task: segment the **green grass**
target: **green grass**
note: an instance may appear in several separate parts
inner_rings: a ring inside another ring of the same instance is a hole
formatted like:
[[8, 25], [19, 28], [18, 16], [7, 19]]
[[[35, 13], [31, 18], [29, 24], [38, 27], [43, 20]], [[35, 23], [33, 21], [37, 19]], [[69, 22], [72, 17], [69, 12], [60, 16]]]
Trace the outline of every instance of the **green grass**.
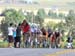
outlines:
[[[0, 42], [0, 48], [7, 48], [8, 46], [8, 42], [6, 41], [2, 42]], [[68, 43], [66, 42], [67, 38], [66, 37], [62, 38], [65, 40], [63, 42], [62, 40], [61, 47], [61, 48], [65, 48], [63, 47]], [[73, 47], [75, 47], [75, 38], [73, 41]], [[21, 43], [21, 47], [23, 47], [23, 43]]]
[[[66, 39], [67, 41], [67, 37], [64, 37], [64, 41], [61, 43], [64, 43], [60, 45], [62, 45], [61, 48], [65, 48], [64, 47], [67, 43]], [[75, 49], [75, 39], [73, 39], [73, 46]]]
[[73, 46], [75, 49], [75, 40], [73, 40]]
[[0, 48], [7, 48], [8, 46], [8, 42], [0, 42]]

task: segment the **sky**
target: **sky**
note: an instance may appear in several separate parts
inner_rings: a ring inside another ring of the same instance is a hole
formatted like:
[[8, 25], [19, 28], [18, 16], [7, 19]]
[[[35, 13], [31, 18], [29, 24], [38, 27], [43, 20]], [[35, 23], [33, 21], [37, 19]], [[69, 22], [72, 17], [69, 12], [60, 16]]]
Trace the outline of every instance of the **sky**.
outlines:
[[[75, 1], [75, 0], [36, 0], [36, 1], [70, 1]], [[30, 1], [35, 1], [33, 0]]]
[[[40, 4], [44, 6], [54, 6], [55, 8], [56, 6], [71, 6], [71, 7], [75, 5], [75, 0], [24, 0], [24, 1], [38, 1], [39, 3]], [[17, 0], [17, 1], [20, 1], [20, 0]], [[0, 0], [1, 1], [1, 0]], [[9, 0], [8, 1], [9, 1]], [[21, 1], [22, 1], [22, 0]]]

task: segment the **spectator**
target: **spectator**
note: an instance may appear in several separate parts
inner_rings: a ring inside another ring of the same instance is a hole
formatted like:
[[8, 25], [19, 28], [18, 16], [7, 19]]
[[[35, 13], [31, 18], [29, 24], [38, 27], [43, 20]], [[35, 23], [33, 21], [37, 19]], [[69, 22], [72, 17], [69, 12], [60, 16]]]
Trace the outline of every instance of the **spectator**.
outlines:
[[12, 48], [13, 46], [13, 40], [14, 42], [13, 34], [14, 28], [13, 27], [13, 23], [10, 23], [10, 26], [8, 28], [8, 38], [9, 44], [8, 42], [8, 47]]
[[66, 48], [73, 48], [73, 43], [72, 45], [73, 39], [74, 38], [70, 35], [67, 39], [68, 44], [67, 42]]
[[15, 48], [15, 43], [16, 33], [17, 25], [15, 24], [13, 28], [14, 29], [13, 33], [14, 41], [14, 46]]
[[19, 24], [16, 30], [16, 35], [15, 42], [15, 46], [16, 48], [20, 48], [21, 38], [21, 26], [20, 28], [21, 24]]

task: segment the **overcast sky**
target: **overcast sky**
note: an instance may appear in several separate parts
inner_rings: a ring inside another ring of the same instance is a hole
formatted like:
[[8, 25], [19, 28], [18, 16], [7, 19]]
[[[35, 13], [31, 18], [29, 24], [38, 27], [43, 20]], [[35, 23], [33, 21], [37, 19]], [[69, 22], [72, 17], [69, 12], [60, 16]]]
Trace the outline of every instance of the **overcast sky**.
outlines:
[[[48, 1], [59, 2], [73, 2], [74, 1], [75, 3], [75, 0], [35, 0], [38, 1]], [[34, 0], [29, 0], [32, 1], [36, 1]]]
[[[53, 7], [58, 7], [59, 5], [60, 7], [62, 6], [62, 7], [65, 7], [66, 6], [66, 7], [68, 6], [68, 7], [75, 7], [74, 5], [75, 5], [75, 0], [24, 0], [24, 1], [38, 1], [40, 5], [40, 4], [44, 6], [53, 6]], [[20, 1], [20, 0], [16, 0], [16, 1]], [[1, 0], [0, 0], [1, 1]], [[3, 0], [2, 1], [3, 1]], [[9, 1], [9, 0], [8, 0]], [[11, 0], [10, 1], [11, 1]], [[15, 1], [15, 0], [14, 0]], [[21, 0], [22, 1], [22, 0]]]

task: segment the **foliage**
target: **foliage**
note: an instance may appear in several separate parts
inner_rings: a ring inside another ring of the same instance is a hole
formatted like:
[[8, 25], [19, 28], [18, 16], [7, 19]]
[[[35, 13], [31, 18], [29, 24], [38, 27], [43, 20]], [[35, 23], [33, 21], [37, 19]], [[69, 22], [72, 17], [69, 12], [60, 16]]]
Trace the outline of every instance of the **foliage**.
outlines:
[[27, 15], [25, 16], [28, 22], [33, 22], [34, 18], [34, 13], [32, 12], [27, 12]]
[[19, 23], [23, 21], [24, 17], [24, 16], [21, 10], [17, 11], [14, 9], [8, 9], [3, 12], [5, 16], [5, 22], [9, 23], [8, 24], [12, 22], [13, 23]]
[[4, 34], [2, 35], [7, 37], [8, 35], [8, 24], [6, 22], [5, 23], [3, 19], [1, 22], [1, 26], [0, 24], [1, 28], [0, 26], [1, 32]]
[[53, 12], [50, 10], [49, 9], [48, 16], [52, 16]]
[[35, 17], [35, 23], [39, 23], [40, 19], [39, 21], [37, 14]]
[[46, 15], [45, 11], [43, 10], [45, 9], [39, 9], [37, 13], [37, 16], [38, 14], [39, 18], [44, 19]]
[[67, 29], [70, 31], [68, 32], [72, 32], [75, 28], [75, 14], [73, 10], [70, 10], [68, 16], [66, 18], [66, 23]]
[[61, 22], [56, 25], [56, 26], [59, 30], [63, 30], [66, 31], [67, 30], [65, 25], [67, 24], [65, 22], [64, 24], [61, 20]]
[[72, 10], [70, 11], [69, 12], [69, 13], [67, 17], [66, 18], [66, 22], [67, 26], [71, 28], [75, 26], [75, 14]]
[[48, 16], [53, 18], [57, 17], [57, 13], [54, 12], [50, 10], [49, 9]]
[[60, 14], [58, 15], [60, 18], [64, 18], [66, 16], [62, 13], [58, 13]]
[[49, 17], [56, 18], [64, 18], [65, 16], [65, 14], [61, 13], [60, 12], [57, 16], [57, 13], [50, 10], [49, 9], [48, 15]]
[[8, 32], [8, 25], [11, 23], [17, 24], [22, 22], [24, 20], [24, 16], [21, 10], [17, 11], [14, 9], [8, 9], [2, 12], [4, 13], [2, 13], [5, 17], [5, 18], [1, 23], [1, 32], [5, 35], [3, 36], [7, 36]]
[[45, 11], [43, 10], [45, 9], [39, 9], [35, 18], [36, 21], [37, 19], [37, 21], [40, 25], [40, 26], [44, 25], [42, 24], [46, 15]]
[[49, 27], [54, 30], [55, 30], [57, 24], [54, 22], [50, 21], [47, 23], [47, 27]]
[[68, 36], [71, 35], [72, 35], [72, 36], [75, 40], [75, 14], [73, 10], [70, 10], [68, 15], [65, 19], [66, 21], [66, 25], [68, 32]]

